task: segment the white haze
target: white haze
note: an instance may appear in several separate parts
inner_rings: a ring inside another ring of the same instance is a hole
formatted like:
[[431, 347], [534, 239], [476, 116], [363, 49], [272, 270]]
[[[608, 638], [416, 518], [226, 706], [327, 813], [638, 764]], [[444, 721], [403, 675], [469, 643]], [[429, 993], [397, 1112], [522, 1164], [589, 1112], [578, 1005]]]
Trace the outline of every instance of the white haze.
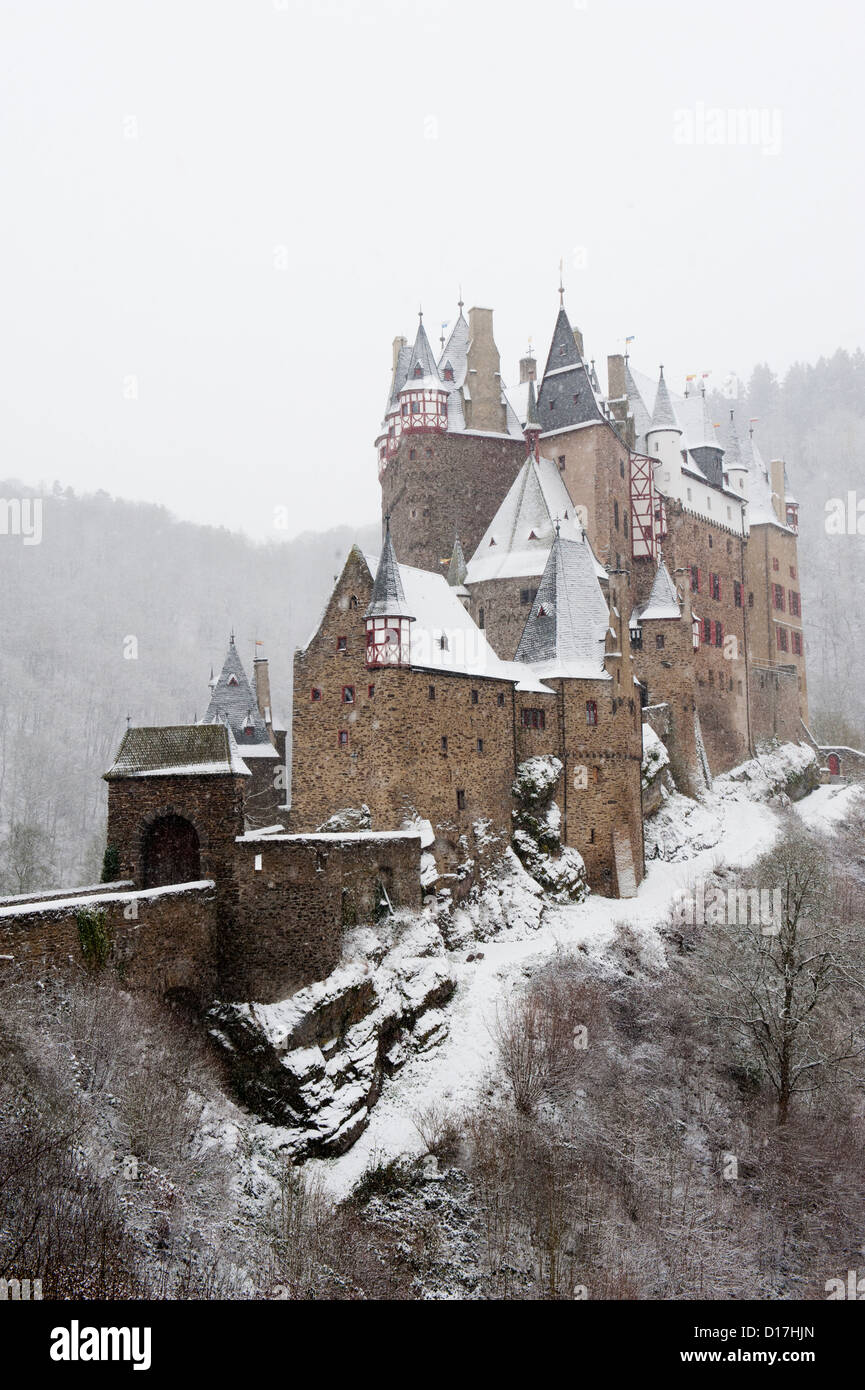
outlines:
[[[862, 217], [859, 11], [851, 4], [727, 3], [723, 6], [619, 0], [495, 0], [5, 0], [0, 17], [2, 132], [2, 474], [165, 502], [177, 515], [271, 537], [374, 519], [379, 505], [372, 445], [387, 390], [392, 336], [413, 333], [421, 300], [432, 339], [462, 290], [467, 304], [493, 305], [506, 382], [530, 334], [543, 357], [553, 328], [559, 260], [563, 257], [567, 307], [599, 365], [633, 333], [635, 363], [652, 372], [662, 360], [674, 385], [689, 371], [712, 371], [712, 385], [765, 359], [776, 369], [859, 344], [864, 304], [858, 261]], [[762, 112], [766, 137], [754, 144], [676, 143], [676, 114], [716, 108]], [[273, 529], [277, 507], [287, 507], [287, 529]]]

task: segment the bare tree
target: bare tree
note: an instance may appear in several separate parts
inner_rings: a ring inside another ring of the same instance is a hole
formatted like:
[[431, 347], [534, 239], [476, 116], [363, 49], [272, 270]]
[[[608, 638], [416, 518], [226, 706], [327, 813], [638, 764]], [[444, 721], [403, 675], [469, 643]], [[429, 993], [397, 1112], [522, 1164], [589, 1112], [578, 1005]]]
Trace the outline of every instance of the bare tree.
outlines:
[[824, 847], [800, 831], [793, 831], [748, 874], [748, 882], [773, 895], [778, 920], [742, 923], [730, 922], [707, 931], [703, 943], [709, 962], [706, 1016], [727, 1031], [768, 1083], [775, 1095], [777, 1124], [786, 1124], [794, 1095], [814, 1091], [841, 1073], [852, 1072], [865, 1051], [865, 987], [851, 919], [854, 900], [844, 880], [832, 873]]

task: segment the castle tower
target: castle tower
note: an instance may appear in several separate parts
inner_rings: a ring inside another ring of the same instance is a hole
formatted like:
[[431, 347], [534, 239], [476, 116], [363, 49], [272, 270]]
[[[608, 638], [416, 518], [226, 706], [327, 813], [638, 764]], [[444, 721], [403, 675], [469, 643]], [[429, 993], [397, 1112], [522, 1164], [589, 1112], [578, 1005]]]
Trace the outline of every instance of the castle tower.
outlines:
[[255, 692], [238, 653], [233, 632], [219, 677], [210, 680], [211, 697], [202, 725], [222, 723], [228, 727], [252, 776], [246, 796], [247, 821], [254, 827], [276, 824], [280, 819], [287, 785], [284, 773], [286, 730], [273, 728], [268, 661], [258, 657], [254, 663]]
[[398, 338], [394, 344], [391, 387], [384, 422], [376, 441], [383, 516], [389, 514], [394, 543], [405, 564], [442, 573], [443, 557], [450, 552], [457, 529], [468, 554], [474, 550], [491, 515], [506, 492], [525, 457], [524, 437], [518, 420], [502, 392], [499, 352], [493, 336], [492, 311], [473, 307], [465, 318], [461, 300], [458, 315], [437, 363], [421, 321], [413, 346]]
[[655, 466], [655, 479], [663, 493], [669, 496], [682, 497], [681, 455], [682, 437], [683, 432], [675, 413], [664, 376], [664, 369], [661, 365], [655, 402], [650, 425], [646, 433], [646, 451], [653, 459]]
[[746, 494], [748, 473], [747, 462], [744, 456], [735, 424], [734, 412], [731, 408], [729, 415], [729, 420], [727, 425], [723, 469], [724, 484], [743, 495]]
[[526, 421], [524, 427], [524, 432], [530, 455], [537, 461], [539, 457], [539, 445], [541, 429], [534, 383], [534, 379], [530, 378], [528, 384], [529, 388], [528, 393]]
[[390, 534], [390, 521], [387, 517], [385, 537], [369, 605], [365, 613], [366, 627], [366, 664], [369, 669], [392, 666], [409, 666], [411, 657], [411, 625], [413, 618], [408, 609], [395, 553]]

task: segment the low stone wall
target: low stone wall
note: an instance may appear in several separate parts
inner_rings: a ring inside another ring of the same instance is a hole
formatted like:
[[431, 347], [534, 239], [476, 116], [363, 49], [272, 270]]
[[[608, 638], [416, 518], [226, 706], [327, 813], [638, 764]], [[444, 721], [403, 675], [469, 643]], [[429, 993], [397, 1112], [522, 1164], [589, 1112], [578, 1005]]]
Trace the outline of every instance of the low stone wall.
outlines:
[[273, 1003], [331, 974], [341, 957], [343, 927], [375, 920], [385, 893], [393, 906], [417, 911], [421, 905], [420, 859], [421, 845], [419, 832], [362, 832], [262, 835], [253, 832], [238, 838], [236, 845], [233, 902], [226, 906], [220, 944], [220, 994], [225, 1000]]
[[108, 963], [131, 988], [147, 988], [162, 994], [181, 993], [204, 1006], [215, 993], [216, 892], [212, 881], [207, 880], [142, 891], [75, 890], [64, 897], [54, 892], [28, 902], [14, 901], [0, 905], [0, 967], [3, 973], [18, 971], [35, 978], [55, 969], [66, 974], [86, 969], [79, 934], [79, 913], [102, 912], [109, 949]]
[[756, 747], [775, 741], [784, 742], [798, 742], [801, 730], [800, 699], [797, 670], [793, 667], [787, 666], [772, 667], [752, 664], [749, 671], [749, 687], [752, 735]]

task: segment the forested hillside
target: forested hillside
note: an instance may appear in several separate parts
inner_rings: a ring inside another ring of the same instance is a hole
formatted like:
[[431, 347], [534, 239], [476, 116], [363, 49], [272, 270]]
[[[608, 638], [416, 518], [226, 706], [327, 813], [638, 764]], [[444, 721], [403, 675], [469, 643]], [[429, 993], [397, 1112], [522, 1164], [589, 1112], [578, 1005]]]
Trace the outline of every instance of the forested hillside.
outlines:
[[[354, 539], [376, 551], [380, 532], [374, 523], [355, 530], [343, 528], [279, 543], [256, 544], [233, 532], [178, 522], [163, 508], [113, 499], [104, 493], [79, 497], [57, 486], [43, 497], [43, 538], [39, 545], [26, 545], [18, 535], [0, 538], [0, 892], [92, 881], [100, 869], [107, 787], [100, 777], [111, 762], [129, 716], [133, 723], [180, 723], [204, 716], [210, 671], [221, 666], [232, 627], [249, 673], [257, 639], [270, 660], [274, 710], [282, 721], [290, 720], [292, 653], [313, 629], [327, 592]], [[0, 482], [2, 498], [36, 496], [15, 481]]]
[[[747, 384], [741, 384], [735, 402], [716, 395], [712, 400], [715, 421], [722, 421], [733, 403], [741, 434], [754, 422], [755, 439], [766, 462], [777, 456], [787, 460], [789, 487], [800, 503], [800, 568], [812, 728], [823, 739], [865, 746], [865, 636], [861, 617], [865, 609], [865, 354], [860, 350], [852, 354], [840, 351], [813, 364], [795, 364], [780, 381], [765, 363], [754, 369]], [[849, 491], [863, 504], [858, 534], [828, 534], [826, 528], [827, 502], [841, 498], [846, 506]]]

